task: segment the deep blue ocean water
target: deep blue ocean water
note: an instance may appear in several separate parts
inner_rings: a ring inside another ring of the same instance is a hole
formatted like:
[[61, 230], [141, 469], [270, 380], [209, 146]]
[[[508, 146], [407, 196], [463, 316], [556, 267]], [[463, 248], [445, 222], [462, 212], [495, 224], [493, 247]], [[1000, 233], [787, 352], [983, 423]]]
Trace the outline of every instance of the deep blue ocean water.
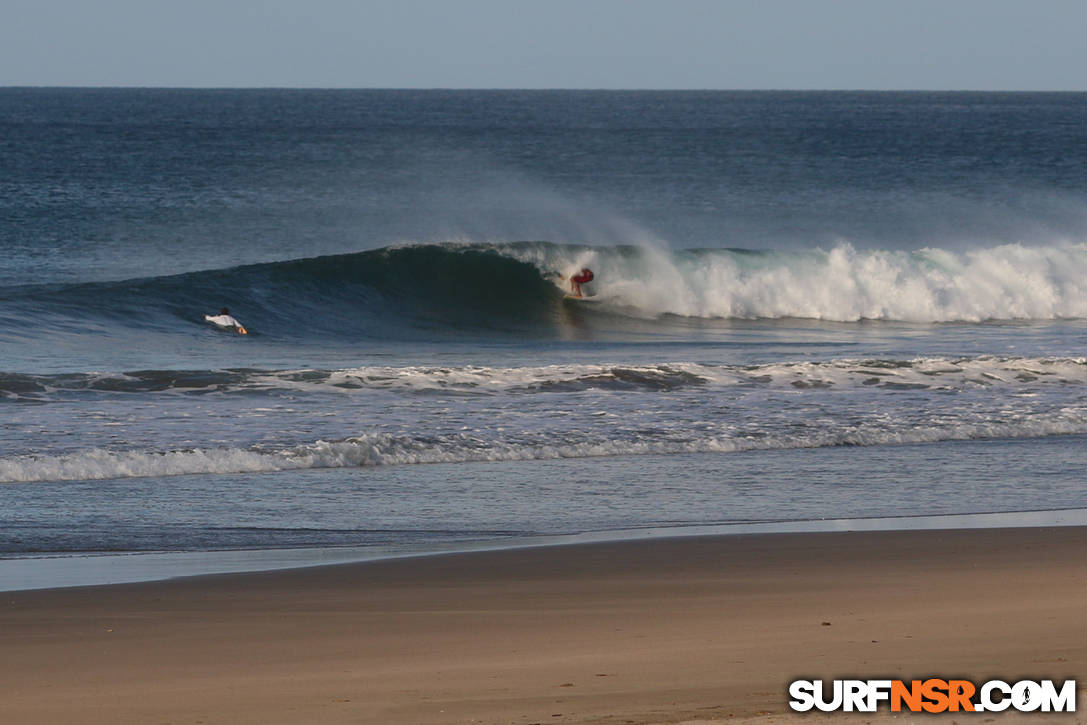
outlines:
[[[0, 556], [269, 548], [410, 545], [727, 522], [1065, 509], [1087, 506], [1083, 472], [1087, 411], [1087, 94], [0, 89]], [[218, 330], [202, 320], [225, 305], [251, 331], [246, 337]], [[588, 301], [568, 300], [566, 278], [586, 265], [595, 271]]]

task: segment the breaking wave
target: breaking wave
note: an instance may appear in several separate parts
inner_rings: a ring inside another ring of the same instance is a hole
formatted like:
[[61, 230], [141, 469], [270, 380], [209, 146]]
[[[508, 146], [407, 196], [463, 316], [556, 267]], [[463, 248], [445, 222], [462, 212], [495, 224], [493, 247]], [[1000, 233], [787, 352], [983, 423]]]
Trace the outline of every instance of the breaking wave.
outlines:
[[1079, 318], [1087, 316], [1087, 287], [1081, 283], [1087, 268], [1087, 244], [1035, 247], [1014, 244], [963, 252], [931, 248], [914, 251], [859, 250], [846, 243], [827, 250], [800, 251], [702, 250], [664, 251], [651, 248], [584, 248], [571, 255], [571, 264], [551, 246], [520, 249], [519, 256], [534, 259], [543, 266], [560, 266], [564, 274], [586, 265], [598, 271], [594, 292], [610, 304], [644, 316], [673, 315], [706, 318], [805, 318], [832, 321], [886, 320], [930, 322]]
[[[845, 243], [828, 250], [760, 251], [737, 249], [667, 250], [630, 246], [595, 247], [523, 242], [506, 244], [408, 245], [355, 253], [126, 281], [0, 288], [0, 334], [40, 334], [54, 330], [86, 332], [121, 323], [128, 329], [191, 330], [202, 324], [203, 313], [226, 303], [258, 337], [412, 338], [455, 335], [550, 334], [570, 322], [570, 314], [594, 317], [621, 330], [624, 319], [657, 320], [664, 324], [675, 317], [722, 319], [806, 318], [831, 321], [890, 320], [917, 322], [977, 322], [990, 320], [1087, 318], [1087, 244], [1032, 247], [1015, 244], [960, 252], [932, 248], [915, 251], [859, 250]], [[573, 305], [564, 302], [565, 278], [585, 265], [594, 269], [597, 278], [586, 289], [601, 304]]]

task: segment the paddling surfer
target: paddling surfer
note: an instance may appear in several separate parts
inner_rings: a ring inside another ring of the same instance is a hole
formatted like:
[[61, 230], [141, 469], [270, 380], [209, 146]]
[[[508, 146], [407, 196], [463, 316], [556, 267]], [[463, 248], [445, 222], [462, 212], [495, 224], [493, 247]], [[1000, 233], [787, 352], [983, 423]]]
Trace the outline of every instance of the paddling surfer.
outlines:
[[205, 314], [204, 318], [206, 321], [225, 329], [233, 329], [239, 334], [246, 335], [247, 331], [245, 327], [229, 313], [228, 307], [222, 307], [219, 314], [215, 316]]

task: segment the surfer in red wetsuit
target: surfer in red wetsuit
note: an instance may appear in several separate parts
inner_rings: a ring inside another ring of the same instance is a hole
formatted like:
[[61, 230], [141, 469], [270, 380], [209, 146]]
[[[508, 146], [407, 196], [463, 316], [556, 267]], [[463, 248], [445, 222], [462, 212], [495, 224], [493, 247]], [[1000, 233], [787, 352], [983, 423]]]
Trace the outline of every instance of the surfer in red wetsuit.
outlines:
[[587, 267], [582, 269], [576, 274], [570, 277], [570, 281], [572, 294], [579, 298], [583, 296], [582, 294], [581, 285], [590, 282], [594, 279], [594, 273]]

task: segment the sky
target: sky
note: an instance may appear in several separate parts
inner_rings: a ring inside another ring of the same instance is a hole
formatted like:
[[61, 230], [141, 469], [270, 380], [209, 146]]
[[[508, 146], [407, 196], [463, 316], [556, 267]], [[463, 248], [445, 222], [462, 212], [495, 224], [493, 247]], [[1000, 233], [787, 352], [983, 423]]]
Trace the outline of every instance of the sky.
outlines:
[[0, 85], [91, 86], [461, 88], [1087, 90], [1087, 2], [1077, 0], [437, 0], [0, 0]]

